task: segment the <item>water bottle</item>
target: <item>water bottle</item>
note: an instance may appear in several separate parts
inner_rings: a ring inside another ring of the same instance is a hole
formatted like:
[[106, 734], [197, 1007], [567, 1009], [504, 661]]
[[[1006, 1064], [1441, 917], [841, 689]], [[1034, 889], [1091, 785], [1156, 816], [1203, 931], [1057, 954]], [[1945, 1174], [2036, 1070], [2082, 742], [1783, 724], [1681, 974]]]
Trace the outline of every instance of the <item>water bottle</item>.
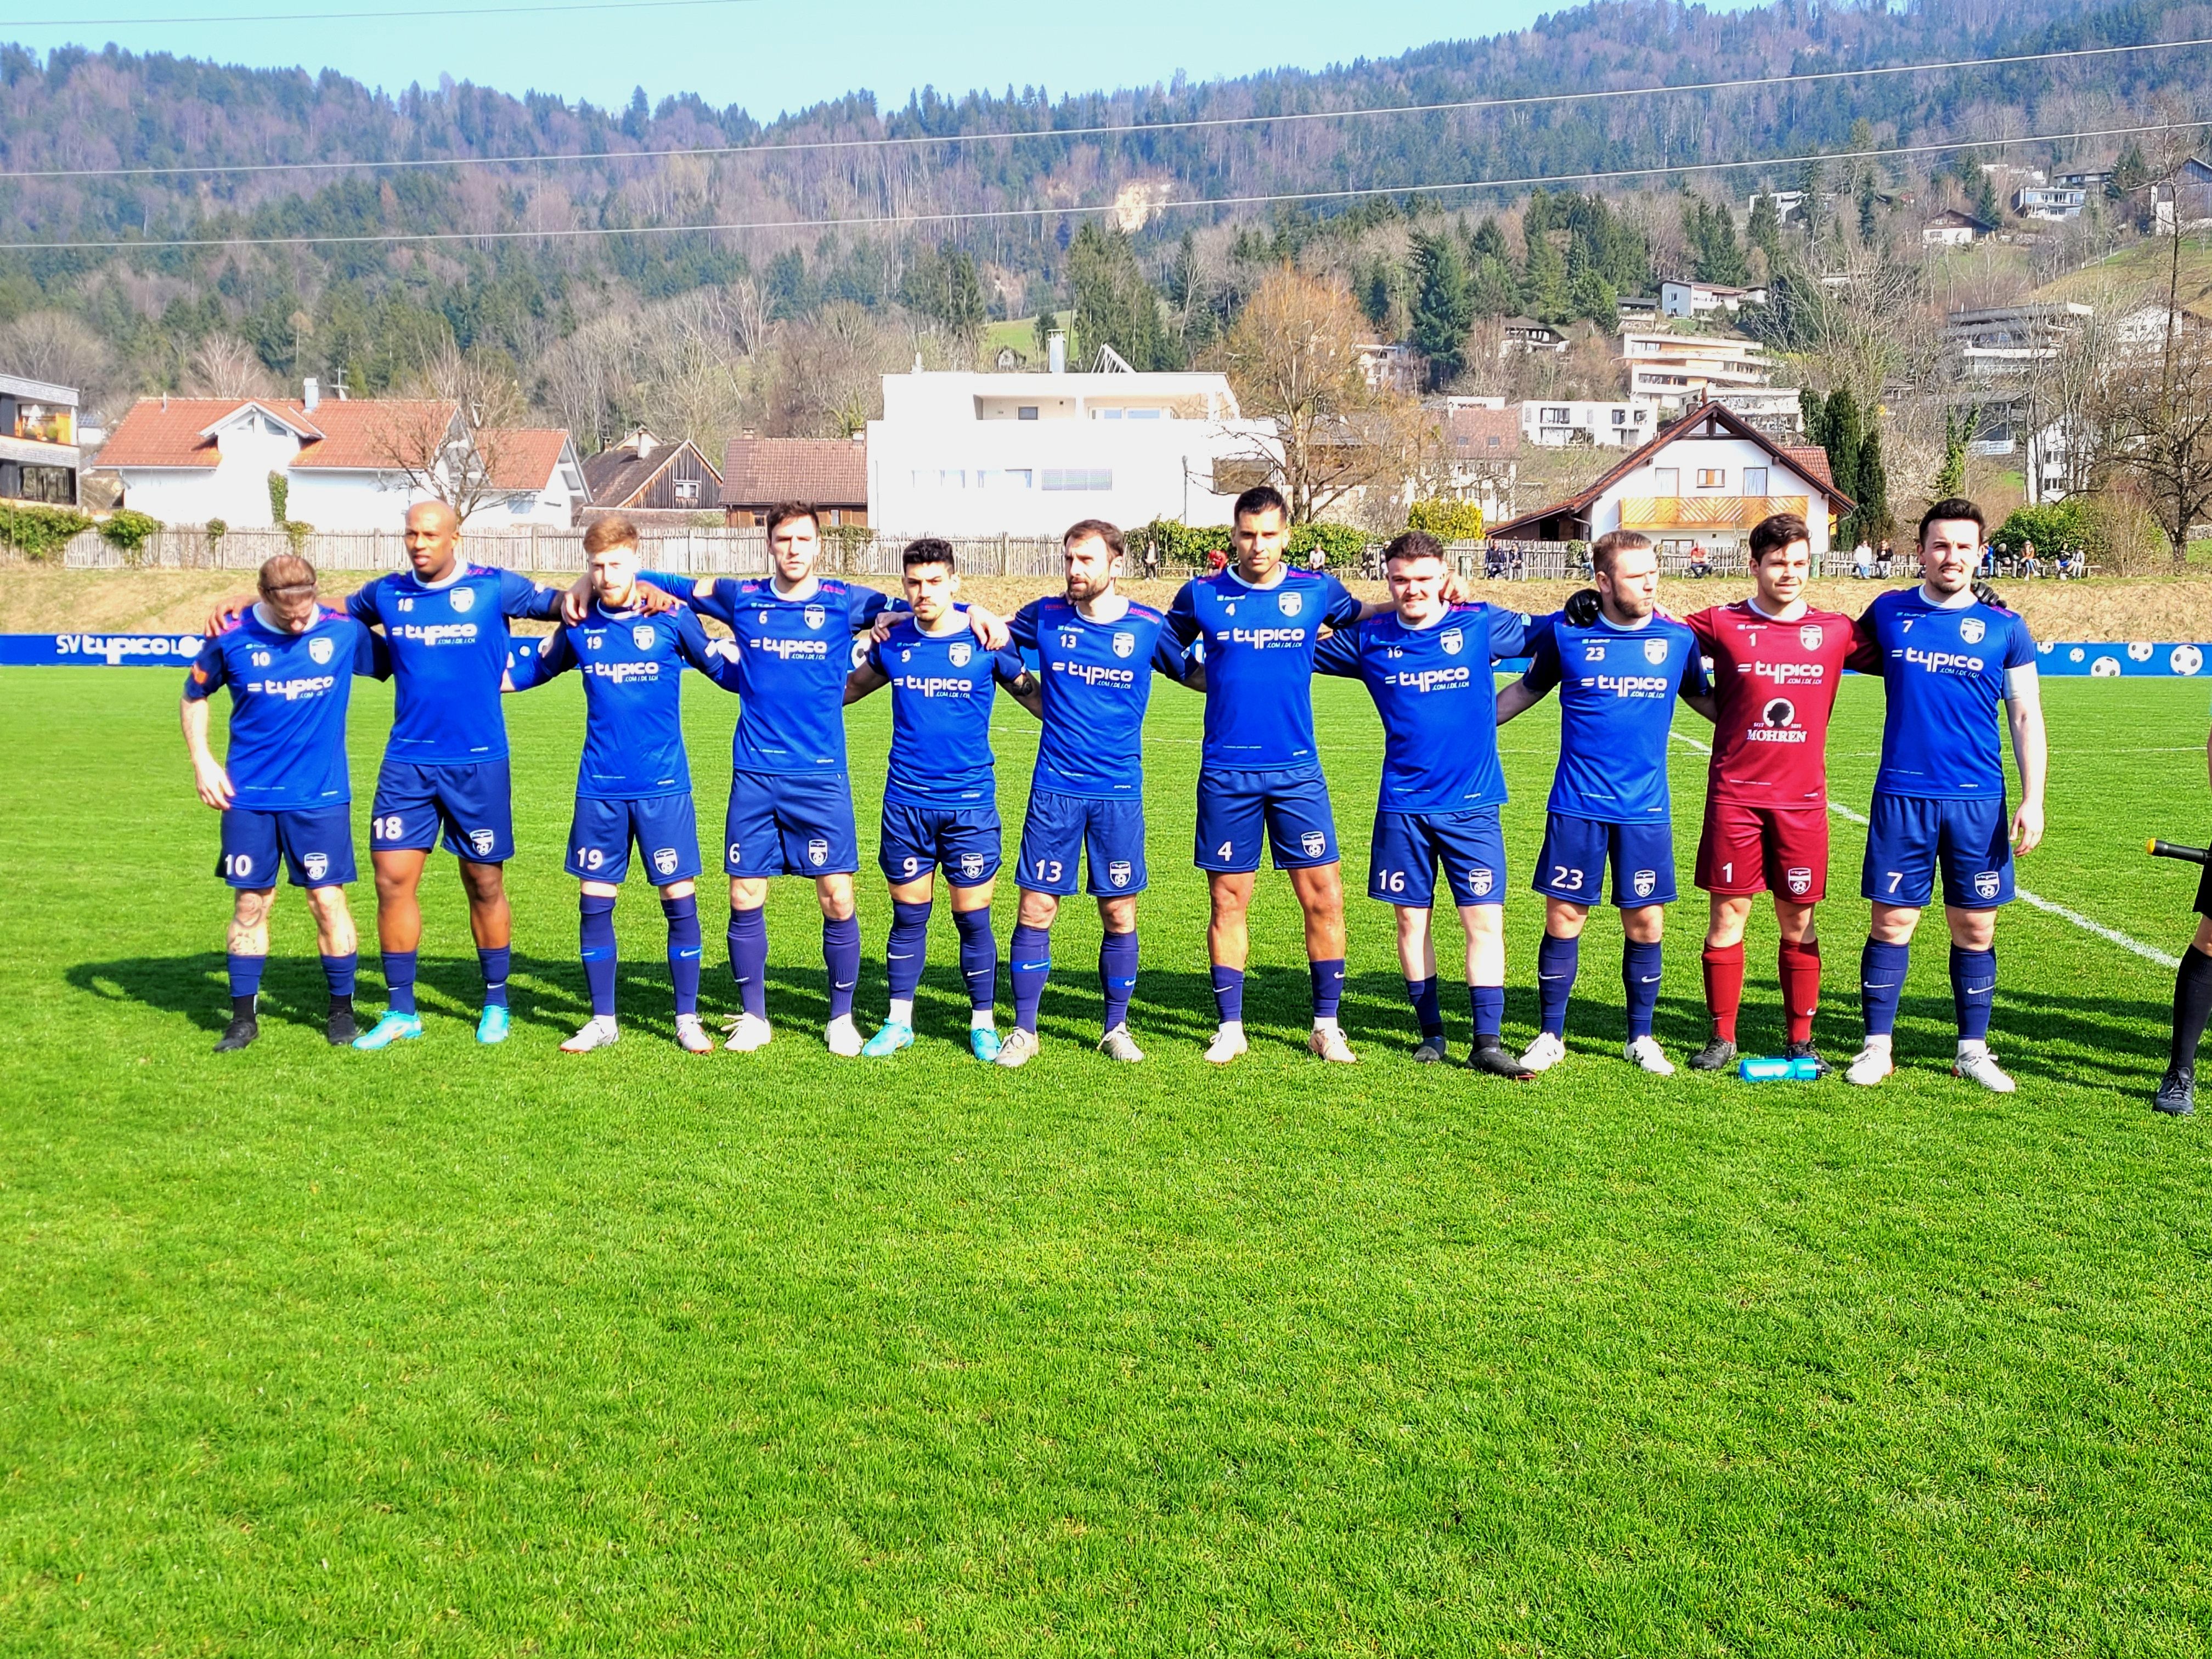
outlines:
[[1740, 1061], [1738, 1069], [1741, 1079], [1747, 1082], [1765, 1082], [1790, 1080], [1815, 1080], [1819, 1077], [1818, 1062], [1808, 1057], [1790, 1059], [1746, 1057]]

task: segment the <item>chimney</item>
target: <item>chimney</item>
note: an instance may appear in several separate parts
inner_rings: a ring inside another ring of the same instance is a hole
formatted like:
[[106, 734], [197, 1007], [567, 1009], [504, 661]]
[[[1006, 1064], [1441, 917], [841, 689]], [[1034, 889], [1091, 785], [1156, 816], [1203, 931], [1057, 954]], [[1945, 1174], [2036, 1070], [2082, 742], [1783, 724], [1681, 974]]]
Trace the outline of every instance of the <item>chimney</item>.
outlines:
[[1047, 335], [1048, 372], [1054, 374], [1063, 374], [1066, 369], [1066, 336], [1063, 331], [1053, 331]]
[[635, 445], [637, 456], [641, 461], [649, 459], [656, 446], [654, 435], [641, 427], [635, 434]]
[[320, 391], [319, 380], [314, 377], [307, 377], [303, 382], [303, 405], [306, 411], [312, 413], [318, 408], [320, 399]]

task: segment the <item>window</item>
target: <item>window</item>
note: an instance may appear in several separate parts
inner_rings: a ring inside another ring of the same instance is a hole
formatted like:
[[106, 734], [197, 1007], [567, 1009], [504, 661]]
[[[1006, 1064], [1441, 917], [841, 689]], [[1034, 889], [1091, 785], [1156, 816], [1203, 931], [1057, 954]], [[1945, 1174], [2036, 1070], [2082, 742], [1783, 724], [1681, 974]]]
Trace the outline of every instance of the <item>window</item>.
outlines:
[[1033, 471], [1029, 469], [977, 470], [975, 475], [977, 489], [1030, 489], [1033, 486]]
[[1113, 487], [1112, 470], [1060, 469], [1044, 469], [1042, 488], [1046, 491], [1096, 491], [1110, 490]]
[[1726, 484], [1726, 473], [1724, 469], [1712, 468], [1696, 469], [1696, 487], [1699, 489], [1724, 489]]
[[1765, 497], [1768, 492], [1769, 470], [1763, 467], [1747, 467], [1743, 474], [1742, 494], [1747, 496]]
[[1124, 411], [1118, 408], [1097, 408], [1091, 411], [1093, 419], [1105, 421], [1117, 421], [1122, 418]]
[[673, 498], [679, 503], [696, 504], [700, 497], [700, 481], [695, 478], [678, 478], [673, 481]]
[[1680, 490], [1680, 468], [1665, 467], [1652, 469], [1653, 486], [1656, 495], [1662, 496], [1678, 496]]
[[1629, 410], [1617, 407], [1611, 410], [1612, 423], [1617, 427], [1627, 424]]
[[27, 402], [18, 404], [14, 434], [18, 438], [58, 444], [73, 443], [73, 411], [65, 406], [48, 405]]
[[1039, 405], [1017, 406], [1017, 418], [1021, 421], [1036, 421], [1040, 418]]
[[1541, 412], [1541, 419], [1545, 423], [1565, 424], [1570, 421], [1571, 411], [1565, 407], [1545, 407]]
[[1165, 411], [1156, 409], [1131, 409], [1127, 413], [1127, 417], [1131, 420], [1155, 420], [1163, 418]]
[[967, 486], [965, 471], [959, 469], [916, 469], [911, 474], [912, 486], [917, 489], [963, 489]]

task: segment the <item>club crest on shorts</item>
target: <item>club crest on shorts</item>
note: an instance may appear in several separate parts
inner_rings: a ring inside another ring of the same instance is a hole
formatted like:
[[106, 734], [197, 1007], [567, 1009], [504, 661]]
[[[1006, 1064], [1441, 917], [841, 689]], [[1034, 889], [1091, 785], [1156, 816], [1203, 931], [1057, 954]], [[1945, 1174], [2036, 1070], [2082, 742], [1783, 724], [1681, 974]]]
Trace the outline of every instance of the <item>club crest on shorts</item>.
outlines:
[[973, 654], [972, 647], [968, 641], [957, 641], [949, 647], [948, 656], [951, 665], [957, 669], [966, 666], [971, 659]]
[[1807, 624], [1800, 628], [1799, 636], [1802, 647], [1808, 651], [1819, 649], [1823, 643], [1824, 635], [1822, 626], [1816, 624]]
[[1668, 642], [1663, 640], [1654, 639], [1643, 641], [1643, 653], [1647, 663], [1655, 666], [1665, 663], [1668, 651]]
[[310, 881], [320, 881], [329, 872], [329, 860], [327, 855], [319, 851], [306, 854], [302, 860], [302, 868]]
[[333, 641], [328, 636], [318, 636], [309, 641], [308, 653], [312, 660], [318, 665], [325, 665], [331, 660], [334, 652]]
[[963, 876], [968, 884], [973, 884], [980, 881], [982, 876], [984, 861], [979, 854], [967, 853], [960, 856], [959, 863]]
[[1316, 830], [1309, 830], [1302, 833], [1300, 839], [1301, 850], [1307, 858], [1320, 859], [1326, 848], [1326, 838], [1323, 833]]
[[1453, 628], [1445, 630], [1440, 636], [1440, 644], [1446, 655], [1456, 656], [1461, 653], [1464, 646], [1464, 636], [1461, 629]]
[[809, 841], [807, 848], [808, 857], [811, 863], [817, 866], [826, 864], [829, 854], [829, 844], [824, 837], [816, 836]]
[[665, 876], [672, 874], [678, 866], [678, 854], [674, 848], [661, 848], [654, 850], [652, 855], [652, 862], [656, 873]]
[[1300, 614], [1303, 600], [1302, 596], [1295, 592], [1284, 592], [1278, 596], [1278, 608], [1285, 617], [1295, 617]]
[[818, 631], [823, 627], [826, 620], [826, 610], [820, 605], [808, 605], [804, 608], [803, 619], [808, 629]]
[[1133, 655], [1136, 647], [1134, 634], [1125, 631], [1118, 631], [1112, 635], [1111, 645], [1114, 653], [1118, 657], [1126, 659]]
[[1986, 629], [1984, 623], [1979, 617], [1969, 617], [1962, 619], [1960, 624], [1960, 636], [1962, 642], [1970, 645], [1980, 642], [1985, 637]]
[[1974, 878], [1974, 887], [1977, 896], [1986, 900], [1996, 898], [2000, 885], [2000, 877], [1998, 872], [1994, 871], [1984, 871], [1977, 873]]
[[1796, 896], [1802, 896], [1808, 892], [1812, 884], [1812, 872], [1808, 867], [1790, 867], [1785, 872], [1785, 882], [1790, 892]]
[[471, 609], [474, 597], [473, 591], [463, 586], [452, 590], [448, 597], [451, 608], [455, 613], [465, 613]]
[[1126, 887], [1133, 878], [1133, 866], [1129, 860], [1112, 860], [1109, 865], [1108, 876], [1110, 884], [1117, 888]]
[[471, 848], [480, 856], [489, 855], [494, 849], [495, 840], [493, 831], [488, 829], [477, 829], [468, 832], [467, 839]]
[[649, 650], [654, 642], [655, 630], [648, 624], [641, 623], [633, 626], [632, 635], [634, 646], [639, 651]]
[[1639, 897], [1648, 896], [1656, 890], [1656, 871], [1643, 868], [1633, 872], [1632, 884], [1634, 894]]
[[1477, 866], [1470, 869], [1468, 885], [1471, 891], [1479, 898], [1491, 893], [1494, 884], [1494, 872], [1486, 866]]

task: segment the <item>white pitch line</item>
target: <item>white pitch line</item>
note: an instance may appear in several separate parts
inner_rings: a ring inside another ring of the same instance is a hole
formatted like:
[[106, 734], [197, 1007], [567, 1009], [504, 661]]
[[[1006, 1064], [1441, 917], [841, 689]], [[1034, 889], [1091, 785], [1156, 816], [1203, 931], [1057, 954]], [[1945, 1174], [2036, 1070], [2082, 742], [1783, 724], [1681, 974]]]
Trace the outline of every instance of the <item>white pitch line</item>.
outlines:
[[[2014, 895], [2034, 908], [2061, 919], [2131, 953], [2170, 969], [2179, 966], [2179, 959], [2017, 885]], [[1869, 817], [1831, 798], [1827, 802], [1828, 811], [1857, 825], [1869, 825]], [[1701, 753], [1711, 756], [1711, 745], [1678, 731], [1669, 734]]]

